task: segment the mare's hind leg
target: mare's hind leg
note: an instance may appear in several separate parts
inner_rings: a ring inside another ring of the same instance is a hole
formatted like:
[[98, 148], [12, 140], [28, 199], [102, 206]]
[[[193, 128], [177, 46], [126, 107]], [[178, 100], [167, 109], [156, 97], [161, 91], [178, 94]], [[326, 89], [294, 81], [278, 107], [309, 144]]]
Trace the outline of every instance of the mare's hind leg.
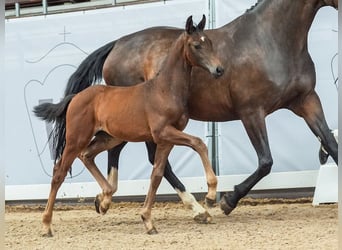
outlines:
[[122, 150], [127, 143], [128, 142], [124, 142], [108, 150], [108, 159], [107, 178], [107, 179], [110, 185], [111, 184], [115, 192], [117, 191], [118, 181], [118, 175], [119, 161], [119, 157]]
[[[194, 196], [186, 191], [185, 187], [182, 183], [177, 177], [172, 170], [171, 165], [167, 159], [164, 171], [164, 176], [177, 193], [185, 206], [193, 210], [194, 218], [195, 221], [201, 223], [207, 223], [211, 218], [211, 217], [205, 208], [198, 203]], [[152, 142], [146, 142], [146, 146], [148, 151], [149, 160], [152, 165], [154, 164], [155, 155], [156, 149], [156, 143]], [[207, 204], [209, 205], [213, 203]]]
[[64, 150], [63, 154], [60, 160], [56, 164], [53, 169], [53, 175], [51, 183], [51, 187], [49, 196], [43, 216], [42, 220], [43, 226], [43, 236], [49, 237], [53, 236], [51, 225], [53, 209], [56, 198], [57, 193], [66, 176], [68, 171], [71, 167], [72, 163], [77, 156], [77, 151], [73, 150], [67, 145]]
[[112, 196], [115, 190], [114, 190], [113, 186], [109, 184], [96, 165], [94, 160], [96, 156], [100, 153], [113, 147], [123, 142], [118, 140], [103, 132], [100, 132], [95, 135], [95, 138], [91, 142], [87, 148], [79, 155], [79, 157], [93, 176], [96, 180], [102, 189], [102, 193], [96, 196], [95, 203], [96, 210], [98, 213], [105, 214], [109, 208], [112, 200]]
[[221, 208], [227, 216], [236, 207], [240, 199], [244, 197], [262, 178], [270, 173], [273, 162], [269, 146], [265, 122], [265, 117], [263, 111], [259, 111], [250, 114], [246, 114], [242, 116], [242, 121], [253, 146], [256, 151], [258, 158], [259, 165], [256, 171], [241, 183], [235, 186], [233, 193], [226, 193], [221, 199], [220, 204]]
[[303, 99], [304, 98], [300, 98], [296, 103], [292, 104], [289, 108], [291, 110], [296, 114], [304, 119], [313, 133], [314, 133], [321, 143], [328, 155], [332, 157], [336, 164], [338, 163], [338, 145], [326, 122], [325, 118], [319, 98], [315, 91], [313, 91]]
[[168, 156], [173, 146], [168, 144], [158, 144], [156, 150], [154, 164], [151, 176], [150, 184], [148, 192], [145, 199], [144, 205], [141, 212], [141, 217], [144, 223], [146, 230], [148, 234], [156, 234], [157, 232], [152, 220], [151, 213], [152, 207], [155, 200], [156, 193], [159, 186], [164, 173], [165, 164]]

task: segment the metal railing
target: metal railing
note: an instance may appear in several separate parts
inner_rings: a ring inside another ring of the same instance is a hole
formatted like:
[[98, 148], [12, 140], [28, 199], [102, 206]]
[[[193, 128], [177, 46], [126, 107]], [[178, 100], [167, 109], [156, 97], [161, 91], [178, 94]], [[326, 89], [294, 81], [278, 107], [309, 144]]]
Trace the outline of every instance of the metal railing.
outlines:
[[58, 13], [69, 12], [83, 10], [88, 10], [102, 8], [117, 6], [121, 6], [137, 4], [152, 2], [163, 1], [167, 0], [5, 0], [5, 18], [16, 18], [24, 16], [44, 15]]

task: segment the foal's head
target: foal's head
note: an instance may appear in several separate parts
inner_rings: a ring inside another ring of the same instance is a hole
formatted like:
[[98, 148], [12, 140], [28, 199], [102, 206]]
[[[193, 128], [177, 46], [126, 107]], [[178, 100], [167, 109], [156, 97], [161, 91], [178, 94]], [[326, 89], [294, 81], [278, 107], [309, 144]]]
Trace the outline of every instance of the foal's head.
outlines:
[[186, 22], [185, 33], [185, 41], [186, 39], [185, 48], [185, 56], [189, 63], [193, 66], [198, 66], [208, 71], [216, 77], [222, 76], [224, 70], [219, 60], [215, 55], [211, 41], [203, 31], [205, 26], [206, 20], [205, 14], [197, 26], [194, 26], [192, 16], [189, 17]]

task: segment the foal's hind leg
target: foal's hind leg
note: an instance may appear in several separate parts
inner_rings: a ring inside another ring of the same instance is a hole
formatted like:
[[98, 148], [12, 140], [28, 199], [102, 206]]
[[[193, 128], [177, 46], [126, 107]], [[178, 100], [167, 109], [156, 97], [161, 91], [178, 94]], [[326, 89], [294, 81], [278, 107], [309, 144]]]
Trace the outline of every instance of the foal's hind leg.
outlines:
[[49, 237], [53, 236], [51, 226], [52, 217], [53, 209], [56, 198], [57, 193], [66, 176], [68, 171], [70, 168], [72, 163], [77, 156], [77, 152], [71, 148], [67, 145], [64, 150], [63, 154], [61, 158], [54, 167], [53, 171], [53, 175], [51, 183], [51, 187], [49, 196], [43, 216], [42, 220], [43, 224], [43, 236], [47, 236]]
[[79, 157], [96, 180], [102, 189], [102, 193], [96, 196], [95, 203], [96, 210], [98, 213], [105, 214], [109, 208], [111, 203], [113, 194], [116, 190], [108, 182], [99, 170], [94, 161], [95, 157], [100, 153], [113, 147], [123, 142], [114, 138], [105, 133], [99, 132], [91, 142], [89, 146], [79, 155]]
[[[208, 218], [211, 218], [209, 214], [205, 208], [198, 203], [194, 196], [190, 193], [186, 191], [185, 187], [182, 183], [177, 177], [172, 170], [171, 166], [168, 160], [166, 160], [166, 163], [164, 171], [164, 176], [171, 185], [176, 191], [182, 201], [186, 207], [188, 207], [193, 210], [194, 216], [194, 220], [200, 223], [204, 223], [208, 222]], [[146, 146], [148, 151], [149, 160], [153, 166], [154, 162], [156, 149], [156, 145], [155, 143], [151, 141], [152, 142], [146, 142]]]
[[322, 108], [321, 103], [318, 96], [315, 91], [313, 91], [303, 99], [301, 99], [296, 103], [289, 107], [293, 112], [304, 119], [312, 131], [316, 136], [319, 140], [329, 155], [331, 155], [336, 164], [338, 164], [338, 145], [326, 122]]

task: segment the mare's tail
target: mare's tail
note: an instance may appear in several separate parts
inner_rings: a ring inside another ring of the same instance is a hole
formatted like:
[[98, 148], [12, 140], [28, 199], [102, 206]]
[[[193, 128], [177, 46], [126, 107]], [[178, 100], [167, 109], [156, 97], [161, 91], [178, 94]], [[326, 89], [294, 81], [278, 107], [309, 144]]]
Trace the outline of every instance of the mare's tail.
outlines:
[[63, 152], [65, 146], [66, 138], [65, 139], [66, 133], [66, 114], [68, 106], [70, 102], [75, 95], [67, 95], [61, 102], [57, 104], [49, 103], [43, 103], [37, 106], [35, 106], [33, 111], [37, 117], [48, 122], [54, 122], [55, 124], [54, 128], [49, 136], [49, 140], [52, 136], [53, 140], [53, 147], [55, 162], [60, 158]]
[[67, 84], [64, 94], [65, 97], [71, 94], [76, 94], [87, 88], [92, 85], [98, 83], [102, 80], [102, 70], [105, 60], [117, 41], [113, 41], [96, 50], [86, 57], [79, 66], [76, 70], [70, 77]]

